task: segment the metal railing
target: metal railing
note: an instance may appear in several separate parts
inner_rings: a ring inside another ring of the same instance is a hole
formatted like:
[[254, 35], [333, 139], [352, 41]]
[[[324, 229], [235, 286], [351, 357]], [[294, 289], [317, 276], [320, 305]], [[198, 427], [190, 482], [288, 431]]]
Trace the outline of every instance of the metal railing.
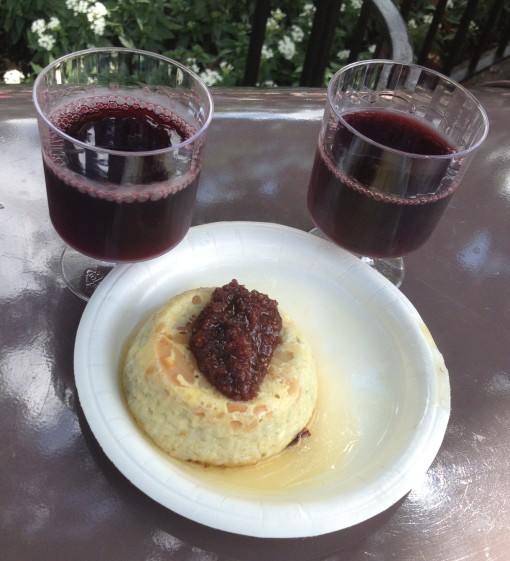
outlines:
[[[366, 30], [375, 24], [377, 31], [377, 43], [373, 58], [381, 57], [406, 62], [416, 62], [422, 65], [436, 68], [443, 73], [461, 81], [510, 56], [510, 7], [506, 5], [510, 0], [492, 0], [484, 25], [478, 36], [477, 43], [465, 49], [470, 24], [474, 21], [479, 0], [467, 0], [462, 16], [454, 32], [453, 38], [445, 44], [444, 51], [439, 63], [431, 60], [435, 44], [441, 36], [448, 0], [437, 0], [432, 20], [422, 44], [413, 46], [409, 37], [407, 24], [416, 0], [364, 0], [349, 44], [350, 52], [347, 62], [358, 60], [366, 43]], [[299, 84], [304, 87], [318, 87], [324, 85], [324, 75], [330, 59], [335, 32], [341, 24], [341, 9], [343, 0], [315, 0], [316, 9]], [[271, 0], [256, 0], [252, 21], [252, 29], [243, 82], [243, 86], [255, 86], [257, 82], [267, 21], [272, 9]]]
[[[412, 62], [413, 52], [404, 20], [392, 0], [364, 0], [359, 15], [357, 23], [352, 35], [353, 39], [350, 50], [349, 62], [357, 60], [362, 50], [365, 33], [372, 21], [377, 25], [379, 39], [373, 56], [389, 58], [405, 62]], [[322, 86], [325, 72], [331, 53], [335, 31], [340, 23], [342, 0], [316, 0], [316, 10], [310, 34], [299, 85], [306, 87], [315, 87]], [[271, 11], [271, 0], [257, 0], [253, 16], [250, 42], [243, 83], [244, 86], [254, 86], [257, 82], [267, 21]]]
[[[466, 49], [470, 24], [475, 23], [477, 8], [481, 5], [480, 0], [467, 0], [465, 7], [459, 22], [454, 31], [453, 38], [447, 42], [444, 49], [446, 53], [440, 62], [438, 70], [447, 75], [451, 75], [459, 81], [466, 79], [502, 60], [510, 55], [509, 43], [510, 37], [510, 5], [507, 0], [493, 0], [487, 3], [489, 7], [484, 24], [478, 35], [476, 43]], [[444, 23], [448, 0], [438, 0], [435, 6], [433, 17], [422, 45], [415, 46], [417, 52], [416, 63], [428, 66], [434, 46], [443, 32], [440, 24]], [[403, 19], [407, 22], [410, 16], [414, 0], [402, 0], [401, 5], [401, 12]]]

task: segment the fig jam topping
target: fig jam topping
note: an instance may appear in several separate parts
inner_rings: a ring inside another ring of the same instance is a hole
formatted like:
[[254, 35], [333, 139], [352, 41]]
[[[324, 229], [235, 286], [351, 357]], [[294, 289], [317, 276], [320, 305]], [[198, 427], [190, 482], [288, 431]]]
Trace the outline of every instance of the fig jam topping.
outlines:
[[216, 289], [213, 293], [211, 302], [205, 307], [193, 323], [191, 330], [190, 347], [196, 359], [198, 368], [221, 393], [230, 399], [238, 401], [247, 401], [255, 397], [266, 374], [275, 348], [280, 341], [279, 336], [282, 324], [276, 301], [255, 290], [249, 291], [234, 279], [228, 284]]

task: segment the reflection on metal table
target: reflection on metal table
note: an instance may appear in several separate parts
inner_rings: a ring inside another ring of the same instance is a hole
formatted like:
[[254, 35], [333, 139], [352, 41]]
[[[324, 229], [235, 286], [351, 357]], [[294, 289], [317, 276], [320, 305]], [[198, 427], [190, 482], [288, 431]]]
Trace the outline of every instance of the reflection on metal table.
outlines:
[[[491, 129], [429, 243], [406, 258], [406, 276], [401, 290], [418, 310], [444, 356], [451, 377], [452, 413], [443, 444], [427, 474], [399, 503], [375, 517], [348, 529], [306, 539], [260, 539], [218, 531], [183, 518], [148, 498], [121, 474], [102, 451], [84, 417], [77, 396], [73, 370], [74, 338], [85, 304], [65, 288], [59, 274], [59, 259], [63, 244], [53, 230], [48, 215], [35, 114], [28, 89], [0, 89], [0, 307], [2, 322], [0, 337], [0, 427], [3, 435], [0, 456], [0, 540], [3, 558], [13, 561], [50, 559], [147, 561], [159, 559], [213, 561], [276, 559], [280, 561], [335, 560], [459, 561], [463, 559], [504, 561], [510, 550], [510, 443], [507, 436], [510, 423], [510, 220], [510, 83], [498, 83], [473, 90], [489, 114]], [[273, 222], [308, 231], [312, 225], [306, 208], [306, 192], [325, 100], [324, 90], [214, 90], [215, 116], [210, 129], [194, 224], [238, 220]]]

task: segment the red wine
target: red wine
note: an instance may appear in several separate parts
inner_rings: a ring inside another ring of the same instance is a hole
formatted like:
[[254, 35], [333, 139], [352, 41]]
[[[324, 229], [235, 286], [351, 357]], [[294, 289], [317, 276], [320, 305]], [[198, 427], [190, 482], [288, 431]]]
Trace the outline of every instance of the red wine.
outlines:
[[348, 113], [342, 117], [356, 130], [380, 146], [361, 140], [347, 127], [340, 123], [326, 144], [333, 146], [327, 155], [320, 145], [315, 158], [308, 194], [308, 207], [315, 224], [332, 241], [353, 252], [372, 257], [398, 257], [406, 254], [422, 245], [430, 236], [446, 207], [456, 187], [455, 174], [447, 174], [452, 168], [452, 157], [431, 160], [410, 157], [384, 149], [384, 147], [416, 155], [449, 155], [455, 150], [436, 132], [412, 118], [400, 114], [371, 110]]
[[91, 257], [115, 262], [144, 260], [164, 253], [179, 243], [187, 232], [191, 223], [199, 176], [198, 169], [186, 167], [179, 181], [175, 180], [175, 161], [164, 153], [140, 154], [131, 159], [111, 151], [140, 153], [168, 148], [189, 138], [195, 131], [176, 115], [158, 106], [148, 105], [133, 99], [118, 96], [114, 99], [98, 97], [80, 100], [54, 114], [51, 119], [59, 129], [71, 137], [92, 146], [107, 149], [104, 153], [76, 148], [74, 143], [54, 133], [51, 139], [51, 157], [44, 157], [44, 165], [50, 217], [57, 232], [70, 246]]

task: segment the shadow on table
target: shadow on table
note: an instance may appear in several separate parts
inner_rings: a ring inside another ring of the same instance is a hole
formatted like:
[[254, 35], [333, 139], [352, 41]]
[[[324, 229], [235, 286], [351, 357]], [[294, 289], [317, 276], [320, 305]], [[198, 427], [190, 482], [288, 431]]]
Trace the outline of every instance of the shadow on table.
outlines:
[[317, 561], [328, 558], [333, 554], [342, 552], [362, 541], [383, 526], [395, 513], [404, 499], [382, 513], [361, 524], [342, 530], [321, 536], [306, 538], [272, 539], [248, 537], [212, 529], [179, 517], [179, 521], [173, 518], [177, 516], [169, 511], [170, 516], [166, 522], [158, 515], [159, 522], [164, 530], [189, 543], [202, 549], [226, 556], [241, 561], [259, 561], [263, 559], [274, 559], [280, 561]]

